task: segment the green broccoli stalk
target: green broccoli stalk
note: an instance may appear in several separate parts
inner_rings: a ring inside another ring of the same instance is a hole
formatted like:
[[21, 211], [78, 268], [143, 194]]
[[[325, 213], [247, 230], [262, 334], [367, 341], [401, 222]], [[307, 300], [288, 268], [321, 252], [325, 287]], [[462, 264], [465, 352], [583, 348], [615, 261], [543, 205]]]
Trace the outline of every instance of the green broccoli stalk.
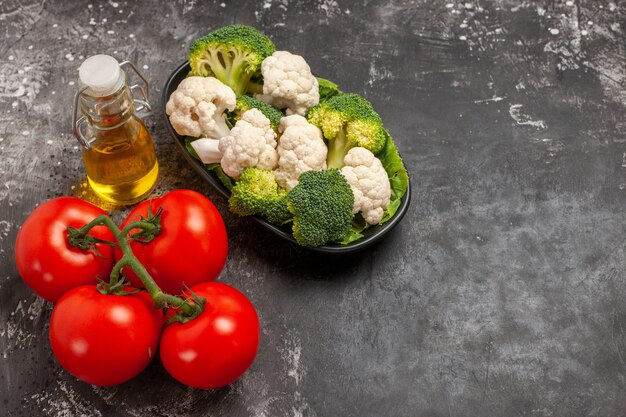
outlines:
[[300, 175], [298, 185], [286, 194], [285, 198], [287, 207], [293, 215], [293, 224], [292, 228], [294, 237], [300, 245], [319, 246], [331, 242], [340, 242], [350, 237], [353, 215], [354, 195], [344, 176], [336, 168], [320, 171], [307, 171]]
[[381, 118], [374, 110], [370, 102], [356, 94], [338, 94], [320, 103], [309, 110], [307, 117], [310, 123], [319, 127], [328, 141], [327, 167], [332, 168], [341, 168], [344, 164], [343, 160], [348, 151], [355, 146], [363, 147], [376, 154], [382, 150], [385, 145], [386, 137]]
[[232, 88], [236, 95], [240, 95], [245, 93], [251, 78], [259, 76], [261, 64], [264, 59], [275, 52], [275, 46], [271, 40], [255, 28], [243, 25], [229, 25], [216, 30], [201, 38], [194, 41], [190, 48], [189, 59], [191, 70], [191, 75], [204, 76], [213, 76]]
[[236, 106], [235, 111], [229, 114], [229, 118], [233, 117], [231, 122], [233, 125], [240, 119], [242, 114], [248, 110], [253, 109], [258, 109], [262, 113], [270, 120], [270, 124], [273, 130], [277, 132], [281, 118], [285, 116], [282, 112], [272, 106], [249, 96], [243, 95], [237, 97]]
[[272, 223], [279, 224], [283, 224], [291, 219], [291, 215], [287, 210], [283, 198], [286, 192], [280, 188], [272, 171], [259, 169], [254, 167], [248, 167], [242, 173], [239, 179], [232, 188], [229, 203], [229, 207], [232, 212], [240, 216], [255, 215], [261, 215], [266, 218]]

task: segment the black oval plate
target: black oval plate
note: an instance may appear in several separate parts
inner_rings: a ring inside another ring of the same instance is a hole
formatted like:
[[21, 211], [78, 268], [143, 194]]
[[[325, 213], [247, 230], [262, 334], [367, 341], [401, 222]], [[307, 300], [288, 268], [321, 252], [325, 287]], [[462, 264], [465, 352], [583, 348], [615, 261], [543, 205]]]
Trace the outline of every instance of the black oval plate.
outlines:
[[[193, 167], [195, 171], [223, 196], [228, 199], [231, 192], [223, 185], [214, 173], [205, 169], [204, 165], [187, 151], [184, 138], [174, 131], [165, 112], [165, 107], [171, 93], [175, 91], [178, 85], [187, 75], [190, 70], [188, 60], [173, 72], [166, 82], [162, 98], [162, 111], [165, 123], [172, 137], [175, 141], [187, 162]], [[411, 187], [409, 182], [407, 190], [396, 213], [391, 220], [381, 226], [372, 226], [363, 232], [364, 237], [352, 243], [346, 245], [332, 244], [315, 247], [301, 246], [307, 249], [320, 252], [331, 253], [350, 253], [358, 251], [370, 246], [379, 240], [393, 228], [397, 225], [406, 213], [410, 202]], [[278, 227], [257, 216], [247, 216], [252, 218], [262, 226], [288, 241], [297, 244], [291, 232], [290, 227]]]

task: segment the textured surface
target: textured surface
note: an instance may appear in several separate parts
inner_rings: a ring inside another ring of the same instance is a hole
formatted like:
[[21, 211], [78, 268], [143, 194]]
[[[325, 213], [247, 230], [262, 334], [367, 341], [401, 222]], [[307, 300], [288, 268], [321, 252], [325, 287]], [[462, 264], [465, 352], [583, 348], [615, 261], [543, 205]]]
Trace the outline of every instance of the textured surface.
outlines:
[[[625, 274], [626, 216], [626, 3], [615, 1], [435, 1], [348, 2], [328, 0], [215, 1], [124, 2], [3, 0], [0, 9], [0, 415], [22, 416], [383, 416], [621, 416], [626, 408], [626, 296]], [[153, 83], [154, 104], [169, 73], [184, 59], [189, 41], [215, 27], [232, 22], [252, 24], [266, 31], [280, 48], [303, 54], [315, 72], [339, 83], [342, 89], [364, 94], [374, 103], [401, 150], [413, 180], [412, 207], [402, 223], [383, 242], [361, 254], [337, 258], [308, 254], [281, 241], [250, 221], [229, 215], [225, 201], [191, 172], [166, 135], [160, 108], [145, 119], [155, 138], [162, 168], [158, 192], [185, 186], [208, 194], [224, 214], [231, 240], [230, 257], [221, 279], [244, 291], [257, 306], [262, 324], [262, 342], [256, 363], [237, 383], [218, 391], [195, 391], [174, 383], [157, 360], [135, 380], [115, 388], [97, 388], [78, 382], [55, 363], [46, 337], [51, 305], [38, 300], [18, 278], [13, 261], [13, 243], [20, 224], [40, 200], [70, 194], [89, 197], [78, 146], [70, 131], [70, 110], [78, 64], [89, 54], [106, 53], [136, 62]]]

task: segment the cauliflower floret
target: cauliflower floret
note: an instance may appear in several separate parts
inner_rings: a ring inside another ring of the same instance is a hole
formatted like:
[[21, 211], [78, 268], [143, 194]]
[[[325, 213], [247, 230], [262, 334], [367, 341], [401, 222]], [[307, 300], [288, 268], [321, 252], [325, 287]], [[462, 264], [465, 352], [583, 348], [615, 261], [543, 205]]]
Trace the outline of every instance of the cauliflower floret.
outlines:
[[261, 69], [264, 81], [262, 94], [257, 95], [256, 98], [280, 109], [286, 109], [287, 115], [296, 114], [304, 115], [308, 109], [319, 103], [318, 79], [311, 73], [310, 67], [302, 57], [286, 51], [277, 51], [262, 61]]
[[308, 123], [304, 117], [299, 115], [292, 115], [280, 119], [279, 130], [282, 134], [277, 148], [278, 158], [278, 168], [274, 171], [277, 181], [281, 187], [290, 190], [298, 184], [298, 179], [303, 172], [314, 170], [323, 170], [327, 168], [326, 164], [327, 148], [324, 142], [320, 129], [313, 125]]
[[229, 129], [226, 123], [226, 111], [234, 110], [236, 102], [236, 96], [232, 89], [213, 77], [203, 77], [194, 76], [185, 78], [171, 95], [166, 105], [166, 112], [169, 117], [171, 125], [180, 136], [205, 137], [218, 139], [229, 134]]
[[219, 149], [219, 139], [202, 138], [189, 143], [194, 150], [198, 156], [201, 161], [205, 164], [211, 164], [220, 162], [222, 157], [222, 153]]
[[220, 139], [219, 149], [222, 153], [221, 166], [224, 171], [229, 177], [238, 178], [246, 167], [256, 167], [260, 169], [272, 170], [276, 167], [278, 158], [276, 150], [276, 134], [271, 127], [270, 120], [257, 109], [250, 109], [243, 113], [242, 117], [236, 123], [228, 135]]
[[346, 155], [344, 159], [345, 166], [340, 170], [351, 187], [355, 198], [353, 213], [361, 212], [366, 222], [373, 225], [378, 223], [382, 220], [385, 210], [389, 204], [391, 192], [390, 184], [388, 175], [379, 159], [370, 151], [361, 147], [353, 147]]

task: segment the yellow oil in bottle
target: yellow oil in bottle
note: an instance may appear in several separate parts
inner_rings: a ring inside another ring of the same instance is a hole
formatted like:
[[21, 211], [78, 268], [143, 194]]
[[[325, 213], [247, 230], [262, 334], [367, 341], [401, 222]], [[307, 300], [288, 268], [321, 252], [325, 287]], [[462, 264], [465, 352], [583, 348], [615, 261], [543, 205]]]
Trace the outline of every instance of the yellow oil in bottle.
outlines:
[[154, 150], [152, 137], [141, 120], [132, 117], [127, 122], [114, 129], [99, 131], [89, 150], [83, 150], [83, 158], [89, 183], [96, 194], [107, 201], [119, 204], [132, 204], [142, 200], [150, 193], [156, 182], [158, 175], [158, 164]]
[[[152, 137], [143, 122], [133, 113], [149, 110], [148, 98], [149, 84], [132, 63], [127, 61], [121, 64], [113, 57], [106, 55], [95, 55], [86, 59], [79, 68], [79, 90], [75, 96], [73, 124], [73, 132], [83, 147], [83, 158], [89, 184], [95, 193], [104, 200], [119, 205], [133, 204], [145, 198], [152, 191], [158, 176], [158, 165]], [[130, 86], [128, 77], [122, 69], [124, 65], [130, 66], [143, 83], [143, 87], [137, 84]], [[142, 99], [135, 98], [133, 93], [136, 89], [142, 94]], [[79, 109], [83, 116], [78, 118]]]

